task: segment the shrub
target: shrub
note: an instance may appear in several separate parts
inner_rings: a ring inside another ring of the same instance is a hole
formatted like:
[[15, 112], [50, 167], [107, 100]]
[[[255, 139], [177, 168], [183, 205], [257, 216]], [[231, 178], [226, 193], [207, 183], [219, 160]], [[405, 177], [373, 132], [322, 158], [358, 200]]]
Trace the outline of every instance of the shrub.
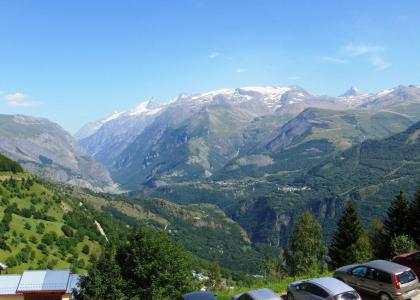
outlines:
[[406, 235], [400, 235], [398, 236], [397, 236], [391, 240], [391, 251], [393, 256], [395, 256], [404, 253], [410, 252], [416, 249], [416, 245], [413, 239], [410, 237]]

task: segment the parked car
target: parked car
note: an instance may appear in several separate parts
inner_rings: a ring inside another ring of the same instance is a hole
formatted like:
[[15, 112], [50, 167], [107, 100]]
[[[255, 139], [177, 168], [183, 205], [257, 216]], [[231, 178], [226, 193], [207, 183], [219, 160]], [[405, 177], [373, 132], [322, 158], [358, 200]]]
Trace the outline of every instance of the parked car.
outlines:
[[186, 294], [182, 296], [181, 300], [217, 300], [217, 296], [212, 293], [207, 291], [196, 291], [198, 292], [193, 292]]
[[288, 300], [326, 300], [324, 299], [333, 300], [361, 300], [360, 295], [351, 287], [345, 283], [335, 278], [327, 277], [322, 278], [312, 279], [294, 282], [288, 285], [287, 292]]
[[419, 292], [419, 282], [415, 273], [408, 267], [391, 262], [382, 260], [377, 260], [359, 265], [350, 265], [339, 268], [335, 271], [334, 276], [353, 287], [357, 290], [379, 296], [381, 300], [397, 300], [410, 299], [416, 296]]
[[420, 275], [420, 251], [416, 251], [418, 252], [407, 253], [399, 255], [393, 258], [392, 261], [399, 264], [409, 267], [416, 273], [417, 277], [419, 277]]
[[235, 300], [283, 300], [282, 298], [275, 293], [270, 289], [266, 288], [261, 288], [263, 289], [254, 290], [239, 294], [233, 296], [232, 299]]

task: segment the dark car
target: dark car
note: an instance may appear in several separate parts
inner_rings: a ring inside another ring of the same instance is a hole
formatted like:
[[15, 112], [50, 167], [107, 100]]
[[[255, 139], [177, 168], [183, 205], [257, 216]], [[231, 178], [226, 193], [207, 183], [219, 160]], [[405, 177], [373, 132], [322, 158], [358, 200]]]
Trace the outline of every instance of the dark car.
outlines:
[[196, 291], [198, 292], [194, 292], [186, 294], [182, 296], [181, 300], [217, 300], [217, 298], [213, 293], [205, 291]]
[[350, 265], [342, 267], [336, 270], [333, 277], [343, 281], [357, 290], [379, 296], [380, 300], [402, 300], [411, 299], [419, 294], [419, 282], [415, 273], [408, 267], [388, 261], [380, 260], [375, 260], [359, 265]]
[[418, 277], [420, 276], [420, 251], [416, 251], [418, 252], [407, 253], [399, 255], [393, 258], [392, 261], [401, 265], [403, 265], [409, 267], [415, 272]]

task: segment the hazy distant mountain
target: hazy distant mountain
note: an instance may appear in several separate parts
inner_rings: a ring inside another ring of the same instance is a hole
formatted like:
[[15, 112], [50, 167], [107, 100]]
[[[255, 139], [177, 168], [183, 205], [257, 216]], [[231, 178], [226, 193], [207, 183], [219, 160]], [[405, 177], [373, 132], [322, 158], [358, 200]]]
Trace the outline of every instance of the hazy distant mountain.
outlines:
[[56, 124], [44, 119], [20, 115], [0, 115], [0, 152], [14, 160], [19, 162], [22, 166], [39, 174], [53, 179], [72, 184], [93, 189], [108, 190], [114, 190], [115, 186], [109, 175], [108, 171], [85, 152], [75, 141], [72, 136]]
[[364, 93], [356, 87], [353, 86], [343, 94], [339, 97], [355, 97], [359, 96], [364, 95]]
[[[374, 94], [366, 94], [353, 87], [345, 93], [338, 97], [314, 95], [297, 86], [283, 87], [262, 87], [254, 86], [234, 89], [225, 89], [190, 95], [181, 95], [168, 104], [160, 105], [152, 101], [142, 103], [132, 111], [115, 114], [110, 117], [86, 127], [77, 134], [81, 145], [107, 167], [117, 182], [130, 189], [137, 189], [146, 184], [160, 185], [188, 180], [200, 180], [208, 178], [229, 166], [234, 167], [236, 158], [240, 164], [253, 164], [265, 167], [269, 165], [278, 166], [273, 160], [273, 153], [286, 151], [289, 146], [282, 146], [287, 135], [278, 131], [287, 129], [294, 134], [301, 129], [305, 131], [293, 139], [292, 145], [297, 145], [297, 139], [305, 140], [306, 136], [314, 136], [313, 131], [319, 132], [319, 139], [311, 140], [293, 150], [308, 154], [309, 149], [315, 149], [319, 146], [312, 147], [317, 140], [328, 141], [328, 137], [334, 137], [333, 151], [328, 151], [322, 155], [313, 155], [314, 162], [331, 154], [360, 142], [367, 138], [380, 138], [405, 129], [414, 122], [420, 120], [420, 88], [416, 86], [401, 86]], [[300, 117], [284, 125], [308, 108], [326, 109], [332, 112], [316, 113], [309, 123], [299, 121]], [[264, 149], [272, 154], [267, 154], [255, 149]], [[248, 156], [252, 153], [262, 155], [256, 156]], [[353, 110], [347, 114], [339, 112]]]

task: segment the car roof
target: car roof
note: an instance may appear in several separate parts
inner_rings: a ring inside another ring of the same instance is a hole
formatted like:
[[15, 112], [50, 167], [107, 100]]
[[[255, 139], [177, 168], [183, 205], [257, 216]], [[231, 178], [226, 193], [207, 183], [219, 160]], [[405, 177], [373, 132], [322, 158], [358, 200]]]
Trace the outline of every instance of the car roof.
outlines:
[[335, 278], [329, 277], [322, 277], [324, 278], [319, 278], [307, 280], [306, 282], [309, 282], [317, 285], [325, 289], [331, 293], [329, 294], [335, 295], [350, 291], [354, 291], [354, 289], [343, 282]]
[[370, 267], [387, 272], [393, 274], [395, 274], [403, 272], [411, 268], [409, 268], [393, 262], [382, 260], [375, 260], [364, 264], [364, 266]]
[[186, 300], [214, 300], [216, 299], [213, 293], [205, 291], [196, 291], [198, 292], [193, 292], [183, 295], [183, 299]]
[[274, 300], [283, 299], [275, 293], [270, 289], [266, 288], [261, 288], [263, 289], [254, 290], [239, 294], [234, 296], [234, 299], [236, 299], [243, 295], [244, 294], [246, 294], [250, 296], [255, 300]]

